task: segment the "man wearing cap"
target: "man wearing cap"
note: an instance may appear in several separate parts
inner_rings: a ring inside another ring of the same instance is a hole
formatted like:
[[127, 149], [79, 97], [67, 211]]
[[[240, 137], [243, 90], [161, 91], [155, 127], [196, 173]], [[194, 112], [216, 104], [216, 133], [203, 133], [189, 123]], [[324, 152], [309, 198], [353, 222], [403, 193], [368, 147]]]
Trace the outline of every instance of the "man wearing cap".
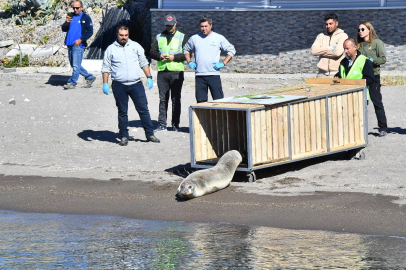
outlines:
[[[190, 68], [195, 70], [195, 79], [196, 99], [198, 103], [205, 102], [208, 100], [208, 89], [210, 89], [211, 95], [214, 100], [223, 98], [224, 96], [222, 89], [220, 77], [220, 69], [226, 66], [228, 62], [232, 59], [236, 52], [234, 47], [224, 36], [212, 31], [212, 18], [204, 17], [199, 21], [201, 32], [192, 36], [188, 41], [184, 47], [185, 58]], [[226, 51], [227, 55], [224, 60], [220, 63], [220, 50]], [[194, 51], [195, 53], [195, 62], [192, 63], [190, 53]]]
[[159, 91], [159, 108], [158, 127], [156, 127], [155, 131], [167, 130], [167, 112], [169, 100], [171, 96], [172, 104], [172, 131], [179, 131], [181, 107], [181, 91], [184, 79], [184, 65], [185, 57], [182, 49], [189, 37], [177, 30], [177, 25], [176, 16], [169, 14], [165, 16], [164, 23], [167, 29], [157, 35], [151, 47], [150, 54], [151, 58], [158, 61], [157, 65], [158, 71], [157, 80]]

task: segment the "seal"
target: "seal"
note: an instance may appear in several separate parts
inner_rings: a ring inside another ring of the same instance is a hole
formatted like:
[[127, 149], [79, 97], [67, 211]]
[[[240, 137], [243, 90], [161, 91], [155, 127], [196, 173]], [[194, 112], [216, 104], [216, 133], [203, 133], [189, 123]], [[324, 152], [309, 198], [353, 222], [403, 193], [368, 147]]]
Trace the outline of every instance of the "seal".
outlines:
[[232, 150], [227, 152], [220, 158], [218, 162], [213, 168], [201, 170], [195, 172], [191, 174], [185, 179], [181, 183], [177, 191], [178, 196], [184, 199], [190, 199], [205, 195], [223, 189], [229, 185], [234, 175], [235, 171], [238, 166], [242, 161], [242, 157], [240, 153], [236, 150]]

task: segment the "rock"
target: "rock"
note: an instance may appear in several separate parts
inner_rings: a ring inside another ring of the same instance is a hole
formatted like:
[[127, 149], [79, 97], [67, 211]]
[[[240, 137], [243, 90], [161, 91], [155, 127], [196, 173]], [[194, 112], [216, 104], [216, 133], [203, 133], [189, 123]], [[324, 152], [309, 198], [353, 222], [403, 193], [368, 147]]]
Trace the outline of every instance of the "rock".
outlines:
[[14, 44], [14, 40], [7, 40], [5, 41], [0, 41], [0, 48], [3, 47], [7, 47]]
[[69, 67], [41, 67], [37, 69], [38, 73], [47, 73], [54, 74], [65, 73], [71, 71], [71, 67], [67, 66]]
[[13, 98], [9, 100], [9, 104], [15, 105], [16, 103], [15, 99]]
[[58, 53], [66, 56], [68, 55], [68, 48], [65, 46], [61, 47], [58, 51]]
[[31, 55], [31, 57], [38, 57], [49, 56], [54, 54], [59, 50], [59, 46], [58, 45], [54, 45], [48, 44], [50, 45], [45, 45], [37, 47], [35, 50]]
[[28, 55], [30, 56], [38, 46], [39, 45], [33, 44], [19, 44], [21, 45], [16, 45], [13, 49], [6, 54], [7, 59], [8, 58], [12, 58], [16, 56], [15, 55], [19, 54], [21, 48], [22, 55]]

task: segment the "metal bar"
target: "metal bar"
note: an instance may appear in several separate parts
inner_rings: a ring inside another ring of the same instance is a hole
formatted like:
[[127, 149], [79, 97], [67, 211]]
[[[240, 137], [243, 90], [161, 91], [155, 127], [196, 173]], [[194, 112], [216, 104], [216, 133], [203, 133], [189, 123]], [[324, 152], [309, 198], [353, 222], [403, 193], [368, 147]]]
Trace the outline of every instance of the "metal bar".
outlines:
[[191, 166], [194, 166], [195, 164], [195, 159], [196, 161], [194, 150], [195, 150], [194, 131], [193, 113], [193, 111], [192, 107], [189, 107], [189, 125], [190, 143], [191, 163]]
[[246, 114], [246, 118], [247, 144], [247, 153], [248, 165], [248, 169], [252, 169], [253, 168], [253, 164], [252, 147], [252, 143], [251, 124], [251, 110], [247, 110]]
[[328, 97], [325, 97], [326, 102], [325, 100], [326, 117], [326, 137], [327, 149], [327, 153], [331, 152], [330, 151], [330, 145], [329, 128], [330, 128], [329, 125], [329, 118], [328, 101]]
[[288, 139], [289, 151], [289, 155], [291, 161], [293, 157], [292, 150], [291, 131], [291, 120], [290, 116], [291, 112], [291, 105], [289, 102], [288, 107], [287, 117], [288, 119]]
[[365, 87], [363, 92], [363, 96], [364, 102], [363, 101], [364, 107], [364, 138], [367, 145], [368, 143], [368, 116], [367, 99], [367, 88]]

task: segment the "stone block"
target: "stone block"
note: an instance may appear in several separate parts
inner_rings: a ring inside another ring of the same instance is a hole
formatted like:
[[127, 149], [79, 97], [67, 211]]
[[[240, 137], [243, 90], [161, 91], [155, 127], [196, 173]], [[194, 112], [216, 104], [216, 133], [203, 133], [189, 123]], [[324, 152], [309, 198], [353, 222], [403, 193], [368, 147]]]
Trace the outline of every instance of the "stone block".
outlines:
[[66, 73], [71, 71], [71, 67], [41, 67], [39, 68], [38, 69], [38, 73], [58, 74], [62, 73]]
[[48, 44], [50, 45], [45, 45], [37, 47], [35, 50], [31, 55], [31, 57], [37, 57], [50, 56], [54, 54], [58, 51], [59, 47], [58, 45], [54, 45]]
[[85, 59], [83, 59], [82, 62], [82, 67], [86, 69], [88, 72], [93, 73], [101, 73], [101, 71], [103, 60]]
[[21, 48], [22, 55], [28, 55], [30, 56], [38, 46], [39, 45], [33, 44], [20, 44], [19, 46], [17, 45], [10, 51], [6, 54], [7, 59], [8, 58], [12, 58], [16, 56], [15, 55], [19, 54]]
[[0, 41], [0, 48], [3, 47], [7, 47], [14, 44], [14, 40], [7, 40], [5, 41]]

